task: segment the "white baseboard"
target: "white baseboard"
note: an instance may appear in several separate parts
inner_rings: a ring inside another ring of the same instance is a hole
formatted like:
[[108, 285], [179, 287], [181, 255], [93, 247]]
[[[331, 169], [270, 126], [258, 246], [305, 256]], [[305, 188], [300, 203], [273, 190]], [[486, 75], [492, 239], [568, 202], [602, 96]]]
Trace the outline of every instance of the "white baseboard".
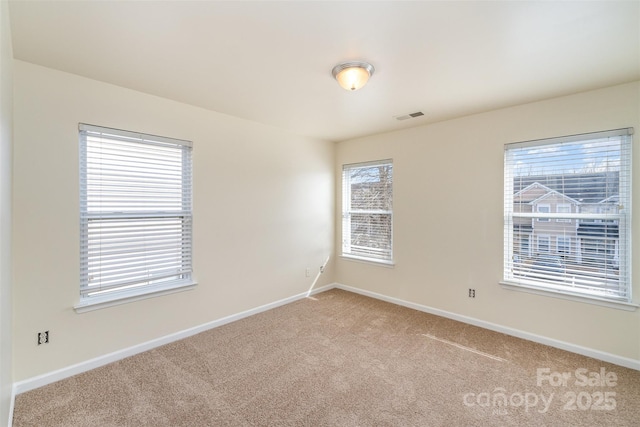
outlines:
[[262, 312], [284, 305], [333, 288], [335, 283], [315, 289], [312, 288], [305, 292], [274, 302], [216, 320], [191, 328], [120, 350], [51, 372], [14, 383], [11, 407], [12, 409], [16, 395], [50, 384], [55, 382], [114, 362], [197, 334]]
[[370, 297], [420, 311], [458, 321], [501, 333], [546, 345], [614, 364], [636, 370], [640, 370], [640, 361], [565, 342], [496, 324], [470, 317], [422, 305], [387, 296], [373, 292], [336, 283], [334, 287], [340, 289]]
[[315, 289], [311, 288], [309, 291], [252, 309], [219, 319], [188, 329], [111, 353], [51, 372], [14, 383], [12, 393], [10, 412], [10, 422], [12, 418], [15, 396], [20, 394], [55, 382], [161, 346], [271, 309], [335, 288], [363, 295], [409, 308], [447, 318], [542, 344], [590, 357], [607, 362], [640, 371], [640, 361], [611, 354], [515, 329], [419, 304], [410, 302], [338, 283], [334, 283]]

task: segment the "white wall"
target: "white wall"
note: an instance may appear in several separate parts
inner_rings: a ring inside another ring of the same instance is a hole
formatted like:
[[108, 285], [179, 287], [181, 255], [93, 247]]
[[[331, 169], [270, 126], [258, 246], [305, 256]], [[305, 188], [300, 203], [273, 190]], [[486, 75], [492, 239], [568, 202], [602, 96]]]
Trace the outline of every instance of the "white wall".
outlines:
[[11, 282], [11, 206], [12, 150], [13, 102], [13, 77], [12, 72], [13, 64], [8, 2], [1, 0], [0, 5], [0, 424], [8, 420], [11, 402], [12, 374], [12, 344], [11, 321], [12, 317]]
[[[14, 70], [15, 97], [14, 110], [14, 330], [14, 381], [19, 381], [182, 330], [307, 291], [318, 269], [333, 250], [334, 180], [335, 144], [296, 136], [281, 130], [22, 62], [16, 60]], [[174, 137], [194, 141], [194, 268], [198, 286], [193, 290], [79, 314], [72, 308], [79, 298], [78, 122]], [[51, 343], [36, 346], [36, 332], [50, 330]], [[322, 276], [317, 286], [333, 282], [331, 267]], [[305, 277], [305, 268], [313, 268], [311, 277]]]
[[[339, 180], [342, 164], [390, 158], [394, 160], [394, 251], [396, 266], [392, 269], [340, 259], [336, 260], [336, 281], [346, 285], [511, 328], [634, 360], [640, 360], [640, 309], [632, 312], [502, 289], [498, 283], [501, 279], [503, 252], [503, 144], [512, 142], [628, 127], [635, 127], [634, 177], [640, 176], [640, 83], [633, 83], [418, 127], [339, 143], [337, 147], [336, 185], [337, 201], [341, 200]], [[634, 263], [635, 278], [633, 288], [636, 302], [640, 301], [640, 206], [640, 185], [635, 185], [633, 191], [635, 217], [633, 221]], [[336, 214], [338, 254], [340, 242], [340, 215]], [[468, 288], [476, 288], [476, 299], [468, 298]]]

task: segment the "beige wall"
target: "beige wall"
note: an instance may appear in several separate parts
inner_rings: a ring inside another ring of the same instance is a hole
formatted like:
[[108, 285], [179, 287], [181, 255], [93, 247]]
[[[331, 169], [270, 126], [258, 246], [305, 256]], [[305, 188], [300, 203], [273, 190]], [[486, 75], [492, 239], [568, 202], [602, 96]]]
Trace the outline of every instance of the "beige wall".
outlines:
[[[640, 130], [640, 83], [634, 83], [466, 117], [410, 129], [343, 142], [337, 145], [336, 185], [337, 199], [341, 201], [339, 179], [342, 164], [392, 158], [394, 163], [394, 244], [395, 268], [386, 268], [337, 258], [336, 277], [338, 282], [350, 286], [534, 334], [640, 361], [640, 309], [632, 312], [503, 289], [498, 283], [501, 279], [503, 252], [503, 144], [513, 142], [628, 127]], [[633, 191], [635, 217], [633, 222], [634, 264], [635, 278], [633, 288], [636, 302], [640, 301], [640, 216], [640, 185], [635, 185]], [[640, 136], [635, 134], [634, 177], [640, 175]], [[336, 215], [337, 234], [336, 242], [339, 253], [341, 223], [339, 211]], [[468, 288], [476, 288], [476, 299], [468, 299]]]
[[11, 190], [12, 166], [13, 88], [13, 80], [12, 71], [13, 65], [8, 3], [1, 0], [0, 5], [0, 426], [9, 418], [12, 381], [12, 338], [11, 323], [12, 315], [11, 284]]
[[[22, 62], [15, 61], [14, 150], [14, 330], [14, 381], [19, 381], [278, 300], [308, 291], [321, 264], [333, 251], [334, 180], [335, 144], [296, 136], [285, 131]], [[79, 314], [72, 308], [79, 298], [78, 122], [174, 137], [194, 141], [194, 268], [198, 286], [193, 290]], [[36, 332], [46, 330], [51, 332], [51, 344], [36, 346]], [[333, 282], [331, 267], [315, 286]], [[305, 277], [305, 268], [312, 268], [311, 277]]]
[[[502, 207], [503, 143], [632, 126], [640, 130], [640, 83], [625, 85], [335, 144], [296, 136], [281, 130], [15, 60], [14, 64], [13, 291], [13, 341], [2, 309], [2, 390], [10, 384], [10, 360], [5, 356], [13, 344], [13, 380], [19, 381], [307, 291], [314, 277], [304, 277], [307, 266], [315, 273], [334, 247], [334, 217], [338, 228], [335, 242], [340, 245], [340, 213], [334, 209], [334, 200], [340, 200], [340, 170], [343, 163], [392, 158], [394, 162], [394, 269], [338, 259], [320, 279], [316, 287], [336, 281], [351, 286], [640, 361], [640, 311], [630, 312], [506, 290], [498, 286], [502, 269]], [[76, 315], [72, 307], [78, 300], [78, 122], [194, 140], [194, 262], [197, 289]], [[3, 63], [2, 154], [11, 149], [10, 138], [4, 136], [11, 117], [4, 94], [12, 82]], [[51, 344], [36, 346], [36, 332], [51, 330]], [[1, 268], [0, 299], [10, 288], [6, 268]], [[9, 188], [0, 191], [1, 213], [10, 207]], [[635, 252], [640, 251], [640, 215], [634, 221]], [[8, 266], [7, 246], [0, 246], [0, 267]], [[635, 211], [639, 212], [640, 186], [634, 186]], [[640, 151], [635, 149], [634, 165], [640, 168]], [[466, 297], [469, 287], [476, 289], [476, 299]], [[5, 224], [0, 229], [3, 239], [10, 230]], [[634, 295], [640, 295], [638, 280], [634, 282]], [[633, 269], [640, 268], [638, 256]]]

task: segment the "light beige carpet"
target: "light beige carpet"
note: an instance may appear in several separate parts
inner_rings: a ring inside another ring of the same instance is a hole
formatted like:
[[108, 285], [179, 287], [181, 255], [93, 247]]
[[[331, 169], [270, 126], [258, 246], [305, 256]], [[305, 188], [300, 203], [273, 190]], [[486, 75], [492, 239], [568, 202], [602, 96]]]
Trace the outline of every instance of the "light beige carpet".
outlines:
[[13, 426], [461, 426], [640, 426], [640, 372], [339, 290], [333, 290], [299, 301], [17, 396]]

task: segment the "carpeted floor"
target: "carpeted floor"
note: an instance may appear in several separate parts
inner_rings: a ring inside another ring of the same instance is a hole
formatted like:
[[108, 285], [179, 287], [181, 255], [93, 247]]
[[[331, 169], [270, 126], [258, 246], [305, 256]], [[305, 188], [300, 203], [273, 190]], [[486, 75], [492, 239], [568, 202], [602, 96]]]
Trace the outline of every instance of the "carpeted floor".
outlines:
[[14, 426], [390, 426], [640, 426], [640, 372], [339, 290], [331, 290], [301, 301], [247, 318], [109, 365], [17, 396], [14, 414]]

